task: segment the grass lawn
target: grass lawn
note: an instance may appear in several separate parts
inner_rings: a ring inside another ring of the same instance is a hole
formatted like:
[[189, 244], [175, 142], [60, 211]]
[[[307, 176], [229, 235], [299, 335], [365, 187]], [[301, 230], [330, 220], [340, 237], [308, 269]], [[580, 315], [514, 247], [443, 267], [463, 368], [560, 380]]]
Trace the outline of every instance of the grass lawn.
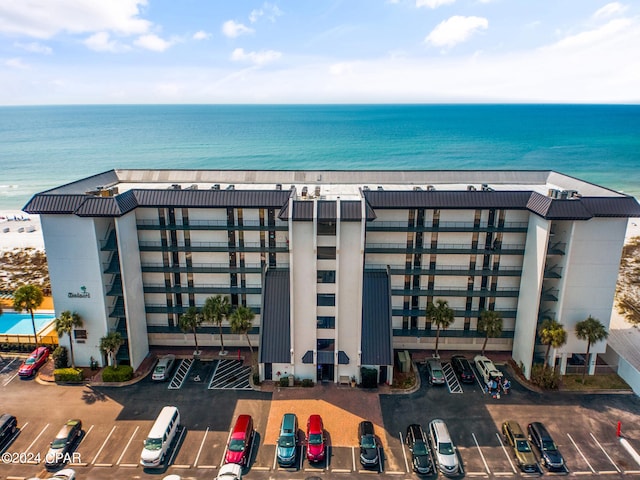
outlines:
[[570, 375], [566, 375], [562, 377], [562, 385], [561, 389], [578, 391], [583, 390], [631, 390], [630, 386], [620, 377], [616, 374], [586, 375], [583, 384], [582, 382], [582, 374], [574, 374]]

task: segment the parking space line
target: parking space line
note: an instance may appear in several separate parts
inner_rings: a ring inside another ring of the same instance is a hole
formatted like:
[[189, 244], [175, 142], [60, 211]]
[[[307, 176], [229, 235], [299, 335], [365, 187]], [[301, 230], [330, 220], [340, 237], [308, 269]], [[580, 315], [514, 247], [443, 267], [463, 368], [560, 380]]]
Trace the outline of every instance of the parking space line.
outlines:
[[133, 433], [122, 452], [116, 463], [119, 466], [122, 459], [126, 451], [130, 445], [134, 437], [139, 429], [139, 425], [138, 427], [137, 425]]
[[474, 433], [472, 431], [472, 436], [482, 460], [486, 470], [487, 475], [491, 475], [491, 472], [489, 468], [485, 458], [481, 450], [477, 441], [477, 439]]
[[[507, 458], [510, 464], [513, 471], [513, 475], [514, 474], [518, 473], [513, 463], [509, 454], [508, 454], [504, 444], [498, 432], [496, 432], [496, 436], [498, 439], [505, 455]], [[494, 475], [502, 475], [505, 473], [501, 472], [494, 472]]]
[[[599, 442], [594, 435], [590, 431], [590, 434], [593, 439], [605, 455], [606, 456], [617, 471], [618, 473], [622, 473], [622, 472], [615, 463]], [[599, 472], [602, 473], [604, 472]]]
[[194, 462], [194, 467], [198, 467], [197, 466], [201, 452], [203, 448], [205, 440], [209, 430], [209, 426], [207, 426], [207, 427], [198, 451]]
[[590, 469], [592, 473], [596, 473], [595, 471], [584, 455], [575, 442], [569, 433], [566, 434], [578, 452], [586, 463]]
[[273, 461], [272, 470], [274, 470], [275, 472], [277, 465], [277, 459], [278, 447], [277, 444], [274, 453], [274, 457]]
[[33, 441], [25, 450], [25, 452], [29, 453], [31, 449], [36, 442], [42, 435], [48, 427], [49, 425], [50, 424], [46, 424], [46, 425], [41, 431], [38, 435]]
[[95, 463], [97, 459], [101, 453], [103, 449], [107, 443], [114, 430], [116, 429], [116, 425], [114, 425], [112, 429], [106, 438], [96, 455], [91, 463], [95, 465]]
[[356, 471], [355, 451], [355, 447], [352, 446], [351, 448], [352, 452], [352, 471]]
[[18, 359], [18, 357], [14, 357], [11, 361], [0, 370], [0, 373], [2, 373], [12, 364]]
[[404, 443], [402, 434], [403, 433], [399, 432], [399, 437], [402, 449], [405, 465], [406, 469], [406, 473], [410, 473], [407, 457], [406, 455]]
[[219, 464], [219, 467], [222, 467], [224, 465], [226, 456], [227, 449], [232, 431], [233, 430], [230, 430], [228, 436], [225, 446], [221, 460]]
[[17, 372], [3, 384], [3, 386], [7, 386], [18, 374], [20, 372]]

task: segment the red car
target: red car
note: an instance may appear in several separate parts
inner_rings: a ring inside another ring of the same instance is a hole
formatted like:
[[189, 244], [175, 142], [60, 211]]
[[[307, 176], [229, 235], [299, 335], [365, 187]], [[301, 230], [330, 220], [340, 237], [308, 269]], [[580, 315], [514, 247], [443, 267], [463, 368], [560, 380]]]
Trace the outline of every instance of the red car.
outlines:
[[325, 458], [325, 453], [324, 434], [323, 423], [320, 415], [311, 415], [308, 420], [307, 427], [307, 459], [311, 462], [317, 463], [323, 461]]
[[239, 415], [234, 426], [230, 436], [225, 457], [225, 464], [232, 463], [247, 466], [249, 463], [253, 438], [253, 424], [251, 415]]
[[18, 375], [22, 377], [29, 377], [33, 376], [40, 367], [45, 364], [47, 360], [49, 355], [49, 351], [48, 347], [44, 347], [40, 346], [42, 347], [37, 347], [23, 363], [19, 370]]

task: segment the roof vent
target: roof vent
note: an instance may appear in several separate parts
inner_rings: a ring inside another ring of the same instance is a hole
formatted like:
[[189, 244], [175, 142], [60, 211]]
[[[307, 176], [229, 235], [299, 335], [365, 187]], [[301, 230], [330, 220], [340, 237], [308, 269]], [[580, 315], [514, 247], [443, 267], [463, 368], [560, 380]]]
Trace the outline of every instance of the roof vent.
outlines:
[[476, 187], [472, 185], [468, 185], [467, 188], [468, 191], [476, 191]]
[[196, 190], [198, 189], [198, 185], [197, 184], [193, 184], [191, 185], [186, 189], [191, 190]]
[[429, 191], [435, 191], [436, 189], [434, 185], [427, 185], [426, 190]]
[[276, 183], [276, 190], [281, 191], [282, 189], [282, 184], [278, 183], [277, 185]]
[[364, 185], [363, 188], [364, 191], [369, 191], [370, 189], [368, 185]]
[[226, 189], [227, 190], [234, 190], [235, 188], [234, 184], [229, 184]]
[[380, 186], [377, 186], [377, 190], [379, 191], [383, 191], [384, 190], [382, 186], [378, 185]]
[[172, 184], [170, 188], [171, 189], [175, 190], [179, 190], [181, 189], [181, 185], [179, 184]]
[[484, 191], [493, 191], [493, 188], [491, 187], [487, 184], [482, 184], [481, 188], [483, 192]]
[[214, 184], [211, 188], [211, 189], [216, 190], [220, 190], [220, 184]]
[[423, 189], [419, 186], [414, 186], [413, 189], [415, 191], [420, 191]]

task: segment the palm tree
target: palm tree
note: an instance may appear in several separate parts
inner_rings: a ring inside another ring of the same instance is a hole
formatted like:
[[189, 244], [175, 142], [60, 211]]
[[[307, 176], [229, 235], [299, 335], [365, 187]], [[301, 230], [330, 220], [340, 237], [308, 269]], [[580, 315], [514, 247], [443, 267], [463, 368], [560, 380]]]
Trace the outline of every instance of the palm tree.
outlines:
[[240, 305], [230, 314], [230, 320], [231, 328], [234, 333], [245, 335], [251, 352], [251, 356], [253, 360], [253, 350], [248, 333], [252, 327], [252, 322], [255, 315], [251, 308]]
[[226, 354], [223, 341], [222, 323], [229, 315], [231, 311], [231, 305], [227, 296], [216, 295], [215, 297], [206, 298], [202, 311], [205, 321], [213, 323], [219, 327], [219, 331], [221, 347], [221, 355]]
[[197, 328], [201, 325], [204, 320], [203, 316], [195, 306], [190, 306], [184, 314], [180, 316], [179, 321], [179, 325], [180, 329], [184, 332], [192, 330], [194, 336], [195, 348], [194, 355], [196, 355], [200, 352], [197, 340]]
[[55, 319], [55, 328], [58, 336], [60, 337], [66, 334], [69, 335], [70, 341], [70, 348], [72, 368], [75, 368], [73, 348], [72, 330], [77, 327], [82, 327], [83, 322], [79, 314], [75, 312], [72, 313], [67, 310], [61, 313], [60, 317]]
[[547, 345], [545, 356], [545, 368], [550, 362], [549, 356], [551, 347], [558, 348], [567, 343], [567, 333], [562, 324], [561, 324], [555, 320], [547, 318], [541, 323], [539, 334], [540, 341], [543, 345]]
[[584, 378], [588, 367], [590, 347], [592, 343], [598, 342], [607, 338], [608, 334], [604, 326], [599, 320], [589, 316], [588, 318], [576, 324], [575, 331], [576, 336], [581, 340], [587, 340], [587, 349], [585, 359], [585, 363], [582, 377], [582, 381], [584, 384]]
[[17, 288], [14, 293], [13, 304], [13, 309], [17, 312], [21, 312], [26, 311], [30, 313], [31, 317], [34, 336], [34, 340], [36, 347], [38, 346], [37, 335], [35, 324], [34, 311], [42, 304], [44, 297], [42, 290], [38, 287], [34, 285], [24, 285]]
[[124, 344], [124, 340], [119, 332], [114, 331], [107, 334], [106, 336], [101, 338], [99, 347], [102, 352], [107, 354], [111, 364], [115, 368], [117, 368], [117, 360], [116, 355], [121, 346]]
[[501, 336], [503, 327], [503, 320], [500, 313], [492, 310], [482, 310], [482, 311], [478, 320], [478, 324], [477, 328], [480, 333], [485, 332], [485, 338], [482, 349], [482, 355], [484, 355], [487, 343], [489, 337], [494, 338]]
[[436, 305], [429, 303], [426, 310], [426, 316], [431, 322], [436, 324], [437, 330], [435, 349], [435, 355], [438, 356], [438, 349], [440, 330], [448, 328], [454, 322], [454, 313], [452, 309], [448, 307], [448, 301], [440, 299], [436, 301]]

